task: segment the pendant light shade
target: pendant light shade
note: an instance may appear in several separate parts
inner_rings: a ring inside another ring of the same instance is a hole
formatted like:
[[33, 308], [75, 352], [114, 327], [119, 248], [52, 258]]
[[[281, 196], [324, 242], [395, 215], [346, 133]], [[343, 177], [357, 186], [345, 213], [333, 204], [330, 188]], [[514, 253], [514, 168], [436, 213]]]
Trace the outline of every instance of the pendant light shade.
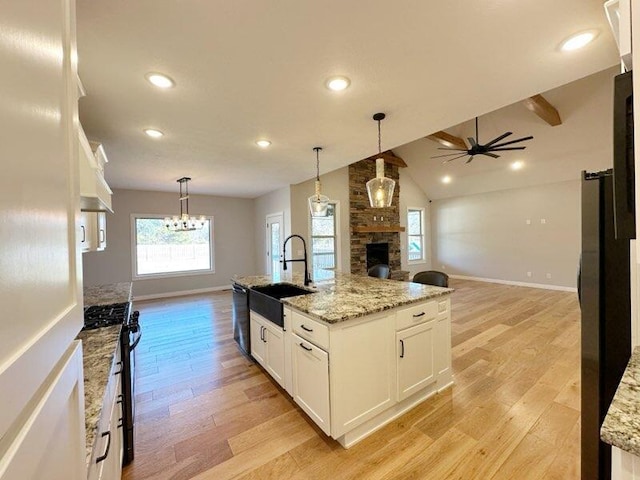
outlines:
[[323, 149], [320, 147], [314, 147], [313, 149], [316, 153], [316, 167], [317, 173], [315, 183], [315, 191], [314, 195], [310, 196], [308, 200], [311, 216], [316, 217], [326, 217], [328, 212], [329, 197], [321, 194], [321, 186], [319, 178], [319, 152]]
[[177, 232], [184, 231], [190, 231], [202, 229], [206, 222], [206, 218], [202, 216], [197, 217], [189, 215], [189, 204], [188, 181], [192, 179], [188, 177], [183, 177], [177, 180], [180, 185], [180, 195], [179, 199], [180, 205], [180, 216], [165, 217], [164, 221], [165, 225], [168, 230]]
[[[366, 186], [371, 207], [376, 208], [391, 207], [395, 186], [395, 181], [384, 176], [384, 158], [376, 158], [376, 177], [367, 182]], [[372, 117], [378, 124], [378, 144], [379, 154], [381, 154], [381, 134], [380, 123], [385, 117], [385, 113], [377, 113]]]

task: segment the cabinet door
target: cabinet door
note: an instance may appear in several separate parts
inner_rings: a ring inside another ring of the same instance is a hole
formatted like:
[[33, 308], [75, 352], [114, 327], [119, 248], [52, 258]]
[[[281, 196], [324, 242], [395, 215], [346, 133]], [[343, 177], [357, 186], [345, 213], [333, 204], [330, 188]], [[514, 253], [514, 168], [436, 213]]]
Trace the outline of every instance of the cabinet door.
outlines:
[[107, 245], [106, 232], [106, 212], [96, 212], [96, 235], [97, 245], [96, 249], [101, 251], [105, 249]]
[[266, 352], [265, 337], [265, 328], [262, 321], [255, 316], [252, 311], [250, 321], [251, 353], [254, 359], [264, 366], [266, 365], [266, 361], [265, 356]]
[[265, 368], [278, 383], [283, 387], [285, 386], [284, 375], [285, 375], [284, 348], [284, 332], [279, 328], [271, 324], [267, 321], [265, 324], [265, 329], [263, 335], [266, 340], [266, 353], [265, 351], [266, 363]]
[[326, 434], [330, 435], [329, 371], [328, 356], [329, 354], [293, 333], [292, 354], [293, 360], [292, 364], [294, 400]]
[[96, 214], [92, 212], [86, 212], [80, 212], [79, 221], [79, 226], [80, 228], [78, 241], [82, 252], [95, 251], [97, 247], [96, 240], [96, 229], [97, 225], [96, 220]]
[[396, 333], [397, 373], [398, 385], [397, 389], [398, 401], [402, 400], [431, 384], [436, 380], [434, 364], [434, 321], [412, 327]]

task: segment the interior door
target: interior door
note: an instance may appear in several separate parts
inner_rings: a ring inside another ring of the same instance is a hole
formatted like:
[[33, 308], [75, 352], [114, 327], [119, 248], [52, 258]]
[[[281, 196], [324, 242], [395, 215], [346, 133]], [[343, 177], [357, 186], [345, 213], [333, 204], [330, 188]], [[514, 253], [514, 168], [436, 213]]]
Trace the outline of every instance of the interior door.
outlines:
[[270, 214], [266, 216], [266, 273], [269, 275], [280, 272], [282, 267], [280, 261], [284, 238], [284, 222], [282, 213], [277, 213], [275, 214]]

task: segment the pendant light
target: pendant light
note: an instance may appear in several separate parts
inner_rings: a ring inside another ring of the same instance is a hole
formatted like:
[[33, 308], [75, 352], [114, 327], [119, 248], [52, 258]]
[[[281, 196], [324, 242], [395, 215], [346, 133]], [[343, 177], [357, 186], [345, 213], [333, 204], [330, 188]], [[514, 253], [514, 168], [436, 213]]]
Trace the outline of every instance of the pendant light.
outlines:
[[[384, 176], [384, 159], [380, 156], [376, 161], [376, 177], [367, 182], [366, 186], [371, 207], [376, 208], [390, 207], [392, 202], [395, 185], [395, 181]], [[378, 143], [379, 155], [381, 155], [381, 130], [380, 123], [385, 117], [385, 113], [375, 113], [372, 118], [378, 123]]]
[[309, 197], [308, 200], [310, 210], [312, 217], [326, 217], [328, 213], [329, 198], [326, 196], [321, 194], [321, 186], [319, 176], [319, 152], [323, 149], [320, 147], [314, 147], [313, 149], [316, 153], [316, 169], [317, 173], [315, 183], [315, 194]]
[[180, 216], [166, 217], [164, 218], [165, 225], [168, 230], [177, 232], [184, 231], [191, 231], [199, 229], [202, 229], [206, 222], [206, 218], [202, 215], [197, 218], [189, 215], [189, 203], [188, 182], [192, 179], [189, 177], [183, 177], [177, 180], [180, 185], [180, 195], [179, 199], [180, 205]]

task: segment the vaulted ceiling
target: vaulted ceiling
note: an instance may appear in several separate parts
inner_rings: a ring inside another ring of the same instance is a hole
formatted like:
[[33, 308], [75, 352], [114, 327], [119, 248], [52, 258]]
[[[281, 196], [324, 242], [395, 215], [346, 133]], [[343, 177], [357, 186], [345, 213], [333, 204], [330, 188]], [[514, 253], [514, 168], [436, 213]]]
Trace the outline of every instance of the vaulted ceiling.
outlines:
[[[90, 139], [102, 141], [110, 160], [105, 173], [112, 188], [176, 191], [175, 179], [187, 175], [193, 178], [189, 188], [196, 193], [254, 198], [277, 188], [311, 178], [316, 168], [312, 147], [322, 145], [321, 171], [331, 171], [377, 152], [377, 130], [371, 114], [382, 111], [388, 114], [382, 125], [383, 149], [395, 148], [538, 93], [546, 92], [617, 64], [616, 46], [607, 26], [601, 0], [467, 0], [463, 2], [331, 0], [316, 2], [294, 0], [245, 2], [177, 0], [77, 0], [79, 70], [88, 95], [80, 101], [81, 121]], [[596, 28], [600, 35], [585, 49], [569, 53], [560, 53], [559, 44], [572, 33]], [[174, 88], [159, 91], [145, 80], [146, 72], [165, 72], [177, 82]], [[323, 86], [328, 77], [340, 74], [351, 78], [351, 87], [342, 92], [331, 92]], [[496, 121], [483, 123], [486, 134], [511, 128]], [[143, 134], [144, 128], [157, 128], [166, 134], [154, 141]], [[262, 150], [253, 143], [259, 138], [268, 138], [273, 145]], [[535, 135], [535, 118], [529, 112], [531, 127], [520, 133]]]

